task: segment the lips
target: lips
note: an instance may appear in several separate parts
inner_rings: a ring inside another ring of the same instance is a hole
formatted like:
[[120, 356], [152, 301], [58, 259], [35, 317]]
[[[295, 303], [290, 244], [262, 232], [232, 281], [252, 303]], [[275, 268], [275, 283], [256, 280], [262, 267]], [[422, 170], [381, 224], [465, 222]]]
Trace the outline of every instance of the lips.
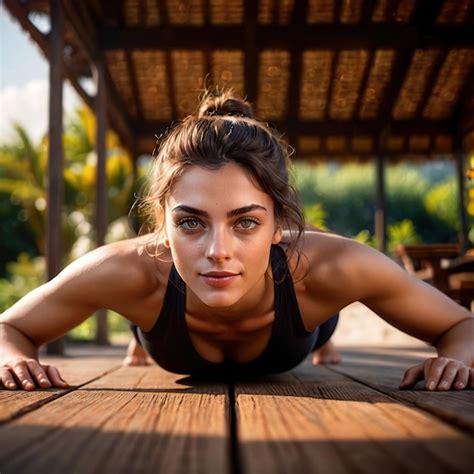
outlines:
[[223, 271], [213, 271], [201, 274], [200, 274], [206, 284], [210, 286], [219, 288], [227, 286], [234, 282], [238, 278], [240, 274], [231, 272]]
[[218, 278], [225, 277], [236, 276], [239, 274], [225, 271], [211, 271], [213, 272], [209, 272], [201, 274], [202, 276], [209, 277], [213, 277]]

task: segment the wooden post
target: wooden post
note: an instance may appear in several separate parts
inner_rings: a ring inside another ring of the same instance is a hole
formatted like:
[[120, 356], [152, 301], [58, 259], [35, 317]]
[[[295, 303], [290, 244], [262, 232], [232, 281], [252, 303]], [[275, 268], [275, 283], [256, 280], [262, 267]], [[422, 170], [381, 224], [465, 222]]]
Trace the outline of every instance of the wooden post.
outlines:
[[[47, 279], [51, 280], [59, 273], [62, 267], [62, 225], [61, 212], [63, 197], [63, 146], [62, 142], [63, 126], [63, 111], [62, 107], [63, 87], [63, 60], [64, 38], [64, 16], [61, 0], [51, 0], [51, 31], [49, 39], [49, 129], [47, 204], [46, 252], [47, 258]], [[60, 338], [47, 344], [47, 354], [64, 354], [64, 340]]]
[[464, 173], [465, 165], [465, 157], [462, 138], [458, 137], [455, 144], [456, 171], [458, 183], [458, 208], [460, 223], [460, 227], [458, 235], [458, 239], [460, 244], [460, 250], [462, 254], [469, 248], [468, 229], [465, 201], [465, 171]]
[[386, 240], [385, 217], [385, 166], [383, 157], [379, 150], [377, 154], [376, 167], [376, 200], [375, 223], [375, 232], [378, 250], [382, 252], [386, 252]]
[[[108, 222], [107, 213], [107, 193], [106, 170], [106, 99], [105, 76], [105, 66], [103, 60], [98, 58], [95, 65], [96, 67], [97, 92], [95, 100], [96, 130], [96, 152], [97, 156], [96, 181], [96, 242], [98, 247], [104, 245]], [[109, 345], [108, 334], [107, 309], [102, 308], [97, 313], [97, 325], [96, 342], [100, 345]]]

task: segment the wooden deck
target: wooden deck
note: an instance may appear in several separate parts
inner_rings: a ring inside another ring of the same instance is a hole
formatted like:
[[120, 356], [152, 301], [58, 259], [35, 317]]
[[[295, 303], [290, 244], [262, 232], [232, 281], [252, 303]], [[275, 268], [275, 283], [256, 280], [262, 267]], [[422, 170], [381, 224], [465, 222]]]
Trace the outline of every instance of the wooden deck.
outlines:
[[73, 387], [65, 391], [53, 389], [28, 392], [0, 390], [0, 474], [23, 473], [187, 473], [384, 473], [474, 473], [474, 391], [426, 393], [421, 383], [411, 392], [396, 389], [405, 369], [433, 353], [429, 348], [347, 348], [342, 351], [344, 361], [340, 366], [312, 367], [308, 361], [289, 373], [233, 385], [199, 381], [165, 372], [157, 366], [126, 368], [120, 366], [121, 354], [84, 351], [77, 356], [60, 359], [49, 358]]

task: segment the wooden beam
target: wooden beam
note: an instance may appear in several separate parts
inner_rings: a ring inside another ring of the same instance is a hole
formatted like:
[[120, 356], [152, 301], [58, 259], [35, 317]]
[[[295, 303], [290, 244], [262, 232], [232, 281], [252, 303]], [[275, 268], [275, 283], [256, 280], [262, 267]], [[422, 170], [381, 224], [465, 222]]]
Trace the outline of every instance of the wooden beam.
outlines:
[[428, 78], [422, 96], [418, 105], [415, 113], [415, 117], [422, 119], [424, 110], [429, 99], [432, 93], [437, 79], [442, 66], [446, 58], [448, 53], [448, 49], [444, 49], [439, 55], [436, 59]]
[[375, 63], [376, 51], [369, 51], [369, 58], [366, 63], [364, 72], [363, 77], [359, 86], [357, 97], [352, 118], [356, 118], [359, 117], [359, 113], [361, 109], [361, 106], [367, 86], [369, 77], [373, 67]]
[[[47, 61], [49, 60], [49, 37], [40, 32], [28, 19], [28, 12], [25, 6], [14, 0], [4, 0], [4, 5], [11, 13], [20, 24], [23, 29], [28, 32], [31, 38], [39, 47]], [[93, 100], [84, 90], [78, 81], [76, 76], [67, 63], [63, 65], [64, 69], [63, 74], [71, 83], [79, 95], [84, 101], [89, 106], [92, 108]]]
[[364, 25], [370, 25], [372, 22], [372, 17], [375, 5], [377, 0], [365, 0], [363, 7], [361, 18], [361, 23]]
[[[63, 144], [62, 140], [63, 130], [63, 58], [65, 19], [61, 0], [51, 0], [50, 6], [51, 10], [51, 30], [49, 40], [49, 89], [48, 166], [47, 199], [47, 225], [46, 234], [47, 280], [53, 279], [62, 269], [63, 238], [62, 225], [63, 183]], [[64, 340], [60, 338], [47, 344], [47, 354], [64, 354]]]
[[473, 68], [464, 83], [464, 87], [460, 94], [457, 104], [452, 114], [454, 122], [459, 135], [463, 136], [473, 130], [474, 130], [474, 68]]
[[458, 136], [456, 139], [455, 148], [456, 170], [458, 189], [458, 213], [460, 225], [459, 234], [459, 241], [461, 249], [461, 253], [463, 253], [470, 247], [468, 234], [469, 234], [466, 211], [466, 207], [465, 192], [466, 188], [465, 163], [465, 153], [463, 148], [462, 137]]
[[[106, 108], [107, 98], [106, 91], [105, 66], [104, 62], [99, 59], [95, 63], [97, 86], [97, 92], [95, 105], [96, 125], [96, 152], [97, 156], [96, 179], [96, 243], [97, 247], [104, 245], [108, 226], [107, 211], [107, 197], [108, 193], [107, 189], [106, 170], [106, 143], [107, 119]], [[100, 345], [105, 345], [109, 344], [108, 337], [107, 310], [103, 308], [97, 312], [97, 322], [96, 343]]]
[[125, 53], [127, 68], [127, 72], [129, 76], [130, 82], [130, 86], [132, 91], [132, 95], [135, 99], [135, 103], [136, 107], [137, 115], [134, 120], [141, 120], [144, 118], [142, 105], [140, 93], [137, 81], [136, 73], [135, 72], [136, 70], [133, 65], [133, 60], [131, 51], [127, 50]]
[[[382, 131], [383, 125], [380, 120], [369, 120], [365, 121], [357, 120], [350, 121], [342, 120], [305, 121], [299, 120], [286, 119], [279, 121], [272, 121], [272, 124], [281, 132], [299, 135], [310, 135], [327, 136], [344, 135], [350, 137], [354, 136], [377, 135]], [[391, 124], [391, 130], [394, 135], [420, 134], [435, 135], [451, 135], [453, 131], [452, 121], [418, 120], [396, 121]], [[149, 136], [155, 133], [160, 134], [164, 132], [170, 125], [169, 121], [146, 121], [137, 123], [136, 128], [141, 136]]]
[[[177, 117], [178, 115], [176, 103], [176, 93], [174, 85], [174, 77], [172, 67], [172, 63], [171, 52], [165, 48], [165, 45], [160, 45], [160, 47], [163, 46], [165, 58], [165, 71], [168, 88], [167, 94], [169, 99], [172, 117]], [[162, 19], [162, 27], [165, 31], [169, 31], [171, 27], [170, 24], [167, 4], [165, 0], [157, 0], [157, 5], [160, 15]]]
[[[258, 82], [259, 76], [259, 52], [256, 46], [258, 8], [258, 2], [251, 0], [244, 0], [244, 27], [239, 29], [238, 33], [240, 45], [238, 49], [242, 49], [242, 44], [244, 47], [245, 57], [244, 62], [245, 66], [244, 73], [244, 90], [248, 101], [255, 103], [259, 97], [257, 97], [259, 86]], [[210, 42], [212, 49], [217, 44], [223, 49], [227, 49], [225, 37], [220, 37], [217, 43]], [[208, 31], [213, 31], [215, 28], [209, 28]], [[174, 35], [174, 33], [170, 38], [171, 42]]]
[[376, 162], [375, 161], [376, 169], [376, 197], [375, 195], [376, 206], [374, 219], [377, 247], [380, 252], [385, 253], [386, 251], [386, 217], [385, 194], [385, 160], [383, 155], [383, 151], [385, 143], [385, 140], [389, 132], [388, 128], [385, 128], [380, 134], [377, 141], [376, 158], [375, 156]]
[[330, 109], [333, 95], [334, 91], [334, 87], [336, 79], [336, 74], [337, 66], [339, 58], [339, 53], [340, 52], [336, 51], [332, 59], [330, 75], [330, 81], [328, 89], [328, 92], [326, 96], [326, 102], [323, 117], [325, 121], [330, 121]]
[[293, 31], [291, 25], [260, 25], [256, 27], [256, 9], [258, 4], [252, 0], [245, 0], [245, 19], [244, 26], [213, 26], [206, 29], [190, 26], [174, 26], [166, 32], [161, 26], [144, 28], [136, 27], [121, 28], [113, 26], [102, 26], [99, 32], [99, 45], [102, 50], [152, 48], [159, 44], [168, 49], [178, 49], [215, 48], [217, 44], [222, 49], [236, 49], [241, 50], [244, 44], [246, 50], [250, 44], [252, 52], [270, 48], [285, 49], [294, 42], [304, 44], [305, 48], [332, 49], [344, 50], [361, 49], [390, 48], [395, 49], [439, 47], [469, 47], [474, 45], [474, 38], [471, 25], [451, 26], [437, 25], [421, 28], [416, 24], [385, 24], [351, 25], [342, 24], [328, 25], [305, 25], [297, 32]]
[[[291, 54], [290, 77], [287, 112], [288, 119], [292, 121], [294, 120], [298, 120], [299, 114], [298, 115], [299, 110], [301, 85], [303, 48], [300, 43], [295, 43], [290, 45], [292, 46]], [[294, 31], [296, 31], [304, 25], [307, 17], [308, 0], [301, 0], [295, 4], [292, 17], [291, 26]], [[296, 145], [296, 135], [289, 135], [289, 140], [290, 144]]]

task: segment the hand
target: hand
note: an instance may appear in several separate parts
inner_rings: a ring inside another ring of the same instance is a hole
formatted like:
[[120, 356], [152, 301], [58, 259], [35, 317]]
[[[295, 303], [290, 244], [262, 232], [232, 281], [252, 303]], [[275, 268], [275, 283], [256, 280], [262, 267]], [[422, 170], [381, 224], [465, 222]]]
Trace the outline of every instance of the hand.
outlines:
[[427, 390], [434, 391], [446, 391], [452, 389], [461, 390], [467, 388], [474, 389], [474, 370], [461, 361], [455, 359], [444, 357], [436, 357], [429, 359], [418, 365], [409, 368], [405, 373], [399, 388], [402, 389], [408, 389], [414, 387], [418, 381], [425, 379], [426, 383], [425, 386]]
[[69, 384], [62, 379], [57, 368], [46, 364], [42, 365], [39, 361], [33, 358], [18, 358], [9, 363], [4, 363], [0, 368], [0, 379], [4, 387], [10, 390], [14, 390], [18, 387], [28, 391], [35, 391], [36, 385], [40, 388], [49, 388], [53, 387], [68, 388]]

